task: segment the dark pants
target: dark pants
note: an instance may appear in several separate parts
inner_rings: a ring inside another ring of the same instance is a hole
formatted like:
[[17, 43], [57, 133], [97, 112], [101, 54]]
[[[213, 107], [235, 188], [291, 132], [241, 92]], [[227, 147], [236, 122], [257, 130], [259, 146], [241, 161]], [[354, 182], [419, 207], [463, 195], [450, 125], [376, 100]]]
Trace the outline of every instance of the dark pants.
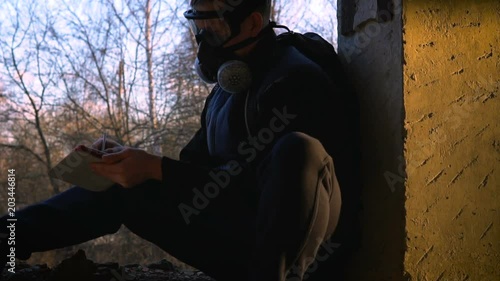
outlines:
[[[301, 133], [291, 133], [279, 139], [269, 155], [263, 160], [257, 172], [256, 180], [246, 181], [240, 177], [218, 192], [204, 193], [201, 186], [192, 186], [189, 193], [174, 192], [179, 187], [163, 186], [155, 181], [149, 181], [129, 189], [116, 186], [102, 192], [94, 192], [78, 187], [73, 187], [47, 200], [19, 210], [16, 214], [16, 254], [18, 258], [27, 259], [31, 253], [51, 250], [81, 243], [108, 234], [114, 233], [123, 225], [139, 236], [153, 243], [182, 261], [203, 271], [218, 280], [284, 281], [289, 271], [289, 280], [301, 280], [309, 265], [313, 262], [319, 248], [324, 246], [336, 228], [341, 206], [340, 191], [334, 171], [332, 159], [324, 150], [319, 141]], [[7, 215], [0, 218], [0, 233], [6, 233]], [[206, 175], [192, 175], [209, 181], [214, 179]], [[5, 258], [5, 239], [0, 245]], [[200, 188], [201, 193], [192, 192], [192, 188]], [[186, 210], [191, 210], [188, 220]]]

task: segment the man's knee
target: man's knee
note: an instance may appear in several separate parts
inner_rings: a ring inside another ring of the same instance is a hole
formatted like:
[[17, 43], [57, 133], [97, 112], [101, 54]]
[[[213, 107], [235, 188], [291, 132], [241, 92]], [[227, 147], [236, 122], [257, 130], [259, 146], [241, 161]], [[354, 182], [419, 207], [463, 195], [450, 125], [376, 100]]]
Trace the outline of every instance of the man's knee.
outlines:
[[313, 162], [322, 162], [328, 155], [320, 141], [304, 133], [298, 132], [291, 132], [281, 137], [276, 143], [272, 152], [275, 159], [286, 164], [291, 164], [295, 163], [300, 164], [305, 164]]

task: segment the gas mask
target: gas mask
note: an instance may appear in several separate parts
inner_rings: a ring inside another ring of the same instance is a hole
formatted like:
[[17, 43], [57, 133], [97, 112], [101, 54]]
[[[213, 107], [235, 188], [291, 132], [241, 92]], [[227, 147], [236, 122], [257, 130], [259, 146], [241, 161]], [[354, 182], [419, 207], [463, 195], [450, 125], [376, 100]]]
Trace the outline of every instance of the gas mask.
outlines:
[[246, 91], [251, 86], [252, 76], [249, 66], [238, 56], [231, 50], [221, 47], [214, 47], [203, 41], [199, 44], [197, 56], [195, 63], [195, 70], [202, 80], [208, 83], [214, 83], [218, 82], [220, 87], [224, 90], [230, 93], [237, 93]]
[[242, 58], [237, 55], [235, 51], [251, 44], [260, 38], [260, 34], [256, 37], [247, 39], [229, 47], [223, 47], [228, 41], [237, 36], [240, 32], [240, 26], [242, 21], [256, 8], [248, 5], [254, 5], [259, 1], [245, 1], [239, 6], [230, 11], [223, 12], [214, 10], [210, 11], [198, 11], [194, 9], [189, 10], [184, 13], [184, 17], [189, 21], [191, 29], [195, 36], [198, 46], [197, 57], [195, 63], [195, 70], [202, 80], [208, 83], [218, 83], [221, 88], [226, 91], [233, 94], [244, 92], [250, 87], [252, 80], [252, 75], [249, 67]]

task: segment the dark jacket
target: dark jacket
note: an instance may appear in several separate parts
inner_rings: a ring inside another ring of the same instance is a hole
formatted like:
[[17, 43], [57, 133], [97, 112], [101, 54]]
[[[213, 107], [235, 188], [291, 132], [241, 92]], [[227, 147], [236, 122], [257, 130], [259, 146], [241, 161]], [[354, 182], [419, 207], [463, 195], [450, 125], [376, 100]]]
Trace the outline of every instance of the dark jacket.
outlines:
[[[303, 55], [295, 47], [276, 44], [274, 33], [261, 40], [256, 49], [247, 60], [252, 70], [253, 76], [253, 82], [249, 93], [231, 94], [226, 92], [217, 85], [212, 90], [205, 103], [201, 118], [201, 128], [181, 152], [180, 160], [208, 167], [217, 167], [232, 159], [236, 159], [246, 162], [252, 156], [245, 147], [238, 149], [242, 142], [248, 142], [251, 137], [258, 136], [259, 131], [269, 127], [270, 119], [276, 115], [276, 110], [282, 113], [285, 107], [287, 113], [297, 115], [284, 129], [275, 136], [274, 141], [282, 134], [292, 131], [301, 131], [319, 139], [328, 147], [331, 139], [348, 139], [352, 133], [345, 135], [350, 126], [343, 125], [356, 120], [343, 120], [353, 114], [341, 114], [344, 110], [345, 104], [334, 104], [336, 97], [341, 95], [335, 95], [335, 85], [318, 65]], [[258, 164], [258, 156], [255, 163], [248, 163], [252, 165]], [[265, 147], [272, 148], [272, 142]], [[326, 151], [333, 152], [329, 147]]]
[[[224, 169], [229, 160], [237, 160], [252, 175], [260, 161], [272, 147], [273, 143], [282, 135], [294, 131], [302, 132], [320, 140], [326, 150], [333, 158], [336, 172], [342, 192], [343, 212], [339, 226], [345, 221], [351, 221], [357, 210], [360, 196], [359, 169], [359, 114], [353, 94], [343, 81], [334, 81], [324, 73], [321, 67], [298, 51], [295, 47], [278, 43], [274, 31], [260, 41], [256, 48], [246, 60], [252, 71], [252, 85], [248, 93], [234, 94], [227, 93], [216, 84], [206, 100], [201, 119], [201, 127], [180, 153], [180, 162], [164, 157], [163, 162], [163, 175], [165, 183], [172, 182], [182, 186], [187, 180], [191, 182], [188, 171], [197, 170]], [[256, 138], [258, 142], [257, 150], [255, 144]]]

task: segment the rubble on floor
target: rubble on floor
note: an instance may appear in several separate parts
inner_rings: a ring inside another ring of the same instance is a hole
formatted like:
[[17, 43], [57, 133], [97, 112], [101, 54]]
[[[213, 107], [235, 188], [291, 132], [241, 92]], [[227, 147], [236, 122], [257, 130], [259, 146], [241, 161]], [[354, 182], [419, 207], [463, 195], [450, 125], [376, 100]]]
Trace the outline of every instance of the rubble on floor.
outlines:
[[117, 263], [111, 262], [99, 264], [87, 259], [84, 251], [80, 250], [70, 258], [64, 260], [54, 268], [50, 268], [45, 264], [30, 265], [23, 262], [17, 262], [14, 275], [5, 269], [0, 280], [11, 281], [215, 281], [199, 271], [187, 271], [176, 268], [174, 265], [165, 259], [154, 263], [145, 265], [137, 264], [131, 264], [122, 266]]

